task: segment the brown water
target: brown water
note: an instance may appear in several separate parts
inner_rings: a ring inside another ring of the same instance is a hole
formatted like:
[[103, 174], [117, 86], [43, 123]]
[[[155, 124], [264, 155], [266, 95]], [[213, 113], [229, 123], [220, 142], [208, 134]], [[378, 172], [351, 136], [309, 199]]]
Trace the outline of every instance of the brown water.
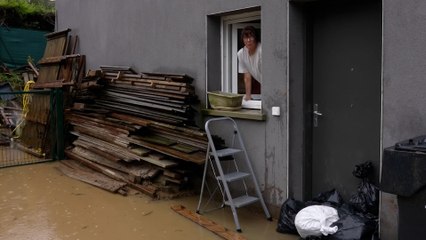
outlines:
[[[202, 239], [222, 239], [209, 231], [190, 221], [171, 210], [170, 205], [181, 204], [194, 211], [198, 200], [197, 196], [174, 200], [153, 200], [143, 195], [132, 195], [125, 197], [105, 191], [62, 175], [55, 167], [59, 163], [44, 163], [39, 164], [0, 169], [0, 239], [21, 240], [27, 239], [36, 240], [63, 240], [67, 239], [80, 240], [151, 239], [171, 239], [175, 240]], [[244, 236], [248, 239], [272, 239], [285, 240], [298, 239], [297, 236], [280, 234], [276, 232], [276, 222], [269, 222], [261, 215], [256, 215], [242, 208], [239, 213]], [[232, 230], [235, 229], [230, 209], [227, 208], [204, 214], [210, 219]]]

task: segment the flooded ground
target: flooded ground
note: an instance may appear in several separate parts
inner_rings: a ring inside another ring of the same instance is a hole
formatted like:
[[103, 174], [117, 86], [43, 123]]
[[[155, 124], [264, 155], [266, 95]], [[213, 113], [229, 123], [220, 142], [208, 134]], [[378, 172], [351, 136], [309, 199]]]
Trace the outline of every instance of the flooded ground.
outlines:
[[[152, 239], [184, 240], [195, 239], [221, 239], [221, 238], [171, 210], [170, 205], [181, 204], [195, 212], [198, 196], [184, 198], [176, 200], [153, 200], [143, 195], [131, 195], [126, 197], [108, 192], [70, 178], [63, 175], [55, 168], [59, 163], [51, 162], [23, 166], [4, 168], [0, 169], [0, 239], [15, 240], [54, 240], [64, 240], [68, 239], [79, 240]], [[244, 209], [240, 209], [239, 213], [244, 236], [248, 239], [268, 239], [287, 240], [300, 239], [296, 236], [276, 233], [276, 221], [270, 222], [261, 215], [256, 215]], [[211, 220], [221, 224], [229, 229], [235, 229], [230, 208], [210, 212], [206, 216]]]

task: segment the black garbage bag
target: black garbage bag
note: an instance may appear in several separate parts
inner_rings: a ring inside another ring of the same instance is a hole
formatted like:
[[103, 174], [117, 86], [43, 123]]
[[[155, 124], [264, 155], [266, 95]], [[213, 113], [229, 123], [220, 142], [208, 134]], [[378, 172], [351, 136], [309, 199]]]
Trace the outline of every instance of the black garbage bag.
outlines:
[[[312, 200], [313, 203], [319, 203], [323, 205], [329, 205], [333, 207], [340, 207], [344, 202], [344, 201], [340, 194], [334, 189], [319, 194], [315, 197]], [[308, 204], [311, 205], [313, 204]]]
[[378, 215], [379, 207], [379, 189], [375, 185], [370, 182], [369, 177], [371, 175], [373, 167], [371, 162], [367, 162], [356, 166], [354, 172], [353, 170], [353, 175], [358, 178], [363, 179], [359, 186], [357, 192], [350, 198], [349, 202], [359, 211], [363, 213], [368, 213], [372, 214], [376, 216]]
[[330, 226], [338, 226], [338, 231], [332, 235], [327, 236], [322, 238], [328, 240], [378, 240], [378, 218], [375, 216], [367, 213], [365, 214], [356, 211], [353, 207], [346, 204], [343, 204], [341, 208], [338, 208], [339, 220], [335, 222]]
[[283, 204], [281, 208], [280, 215], [278, 221], [277, 228], [277, 232], [283, 233], [298, 234], [294, 222], [296, 214], [302, 209], [306, 207], [305, 203], [301, 201], [295, 200], [292, 198], [288, 198]]

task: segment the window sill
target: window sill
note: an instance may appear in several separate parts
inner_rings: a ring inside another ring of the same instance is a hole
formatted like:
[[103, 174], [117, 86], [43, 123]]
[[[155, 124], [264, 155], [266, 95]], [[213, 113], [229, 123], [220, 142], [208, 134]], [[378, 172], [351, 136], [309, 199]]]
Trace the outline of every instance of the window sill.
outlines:
[[262, 121], [266, 120], [266, 115], [260, 110], [244, 109], [242, 109], [235, 111], [217, 110], [213, 109], [202, 109], [202, 111], [201, 111], [203, 115], [214, 116], [225, 116], [235, 118], [251, 120]]

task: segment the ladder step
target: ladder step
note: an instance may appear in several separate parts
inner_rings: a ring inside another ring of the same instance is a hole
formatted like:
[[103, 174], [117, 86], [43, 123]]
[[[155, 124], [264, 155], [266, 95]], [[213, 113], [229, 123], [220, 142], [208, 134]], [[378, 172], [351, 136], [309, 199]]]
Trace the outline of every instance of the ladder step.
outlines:
[[[229, 173], [224, 175], [224, 180], [228, 182], [230, 182], [242, 179], [251, 175], [249, 173], [241, 172], [232, 172], [234, 173]], [[221, 180], [221, 177], [219, 176], [216, 178], [219, 180]]]
[[[237, 208], [239, 208], [253, 203], [259, 200], [259, 198], [251, 196], [244, 195], [233, 199], [234, 206]], [[230, 206], [230, 202], [229, 201], [225, 201], [225, 205]]]
[[221, 157], [230, 156], [234, 154], [238, 153], [242, 151], [241, 149], [227, 148], [219, 150], [216, 151], [218, 157]]

